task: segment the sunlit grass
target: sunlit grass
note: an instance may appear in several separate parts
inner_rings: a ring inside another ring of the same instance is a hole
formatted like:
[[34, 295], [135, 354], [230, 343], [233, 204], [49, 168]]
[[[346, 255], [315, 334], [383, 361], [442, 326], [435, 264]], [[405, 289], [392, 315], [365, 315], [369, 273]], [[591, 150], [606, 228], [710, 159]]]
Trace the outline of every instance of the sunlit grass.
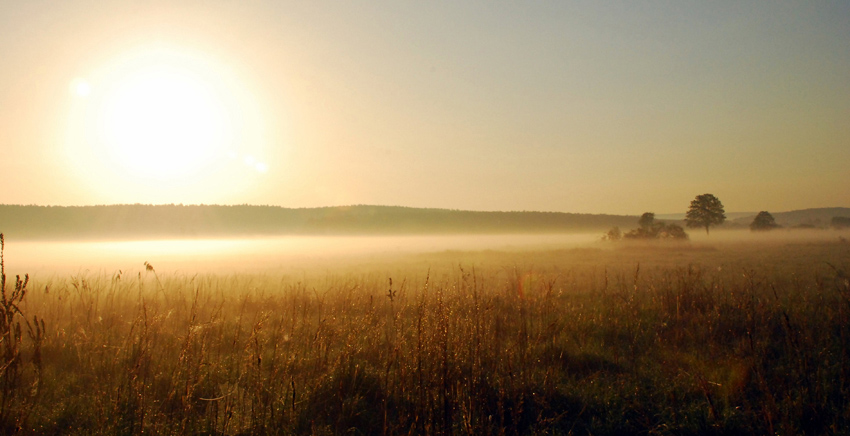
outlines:
[[[289, 276], [254, 274], [160, 274], [154, 269], [122, 274], [34, 277], [24, 285], [28, 295], [6, 316], [13, 326], [1, 345], [16, 347], [5, 355], [2, 376], [2, 433], [71, 434], [672, 434], [820, 434], [845, 432], [850, 424], [850, 289], [845, 272], [850, 264], [850, 246], [840, 243], [715, 247], [668, 245], [516, 253], [456, 252], [400, 258], [398, 262]], [[42, 333], [33, 330], [35, 316], [45, 325]]]

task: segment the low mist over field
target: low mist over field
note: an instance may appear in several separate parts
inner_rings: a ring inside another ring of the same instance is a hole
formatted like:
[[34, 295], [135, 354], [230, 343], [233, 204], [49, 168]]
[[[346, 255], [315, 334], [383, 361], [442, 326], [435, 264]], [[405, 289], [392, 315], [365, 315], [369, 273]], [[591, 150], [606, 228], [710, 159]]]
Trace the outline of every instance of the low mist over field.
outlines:
[[67, 241], [61, 242], [29, 241], [15, 242], [7, 239], [7, 264], [16, 271], [30, 271], [43, 273], [93, 271], [109, 273], [120, 269], [130, 271], [144, 269], [143, 262], [148, 261], [162, 271], [201, 272], [207, 273], [262, 272], [278, 272], [302, 268], [334, 268], [334, 266], [367, 263], [371, 260], [387, 261], [395, 257], [405, 258], [413, 254], [493, 250], [510, 252], [584, 246], [591, 245], [599, 239], [598, 234], [553, 234], [549, 235], [460, 235], [438, 236], [296, 236], [265, 238], [120, 241]]
[[672, 253], [690, 250], [733, 250], [737, 247], [768, 247], [810, 243], [838, 243], [850, 239], [850, 231], [818, 230], [778, 230], [768, 234], [739, 230], [718, 231], [708, 236], [695, 232], [688, 242], [624, 241], [620, 243], [602, 242], [602, 233], [468, 235], [348, 236], [280, 236], [261, 238], [201, 239], [165, 239], [126, 241], [23, 241], [7, 238], [6, 264], [10, 271], [43, 274], [92, 272], [107, 273], [142, 270], [146, 261], [161, 271], [216, 273], [253, 272], [283, 273], [306, 269], [332, 269], [343, 266], [378, 264], [390, 262], [397, 258], [408, 260], [416, 255], [447, 254], [459, 263], [464, 263], [467, 255], [483, 251], [502, 253], [520, 259], [528, 252], [567, 250], [576, 248], [610, 251], [668, 250]]

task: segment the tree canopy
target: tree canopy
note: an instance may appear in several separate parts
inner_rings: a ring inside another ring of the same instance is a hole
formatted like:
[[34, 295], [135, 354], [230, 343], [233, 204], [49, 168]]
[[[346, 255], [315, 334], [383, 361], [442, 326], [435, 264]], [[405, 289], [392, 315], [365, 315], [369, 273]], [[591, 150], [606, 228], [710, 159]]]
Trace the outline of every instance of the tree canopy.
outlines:
[[724, 207], [719, 199], [711, 194], [703, 194], [697, 196], [690, 204], [689, 210], [687, 211], [685, 221], [687, 226], [693, 228], [705, 228], [707, 235], [711, 226], [722, 224], [726, 219]]
[[779, 227], [774, 218], [769, 212], [765, 211], [761, 211], [756, 216], [752, 222], [749, 227], [751, 231], [764, 231], [771, 230], [775, 228]]

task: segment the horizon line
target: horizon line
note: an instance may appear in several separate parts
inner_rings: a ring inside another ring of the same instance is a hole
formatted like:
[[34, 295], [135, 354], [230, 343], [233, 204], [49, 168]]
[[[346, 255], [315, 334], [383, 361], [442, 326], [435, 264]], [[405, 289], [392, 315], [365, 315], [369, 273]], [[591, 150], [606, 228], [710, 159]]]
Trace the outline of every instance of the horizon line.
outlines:
[[[429, 207], [394, 205], [368, 204], [351, 204], [320, 206], [309, 206], [295, 207], [267, 204], [252, 204], [248, 203], [232, 204], [216, 204], [195, 203], [191, 204], [177, 203], [124, 203], [80, 205], [30, 204], [14, 204], [0, 203], [0, 206], [29, 207], [46, 207], [69, 208], [136, 206], [160, 207], [165, 206], [198, 207], [262, 207], [297, 210], [314, 209], [325, 209], [353, 207], [374, 207], [431, 210], [439, 210], [459, 212], [490, 213], [547, 213], [581, 215], [637, 216], [645, 212], [633, 214], [594, 212], [578, 212], [531, 210], [486, 210], [460, 209], [444, 207]], [[842, 206], [829, 206], [827, 207], [817, 207], [776, 211], [771, 213], [783, 213], [823, 209], [850, 209], [850, 207]], [[727, 211], [726, 214], [757, 214], [757, 211]], [[659, 216], [666, 215], [684, 215], [685, 212], [654, 213]]]

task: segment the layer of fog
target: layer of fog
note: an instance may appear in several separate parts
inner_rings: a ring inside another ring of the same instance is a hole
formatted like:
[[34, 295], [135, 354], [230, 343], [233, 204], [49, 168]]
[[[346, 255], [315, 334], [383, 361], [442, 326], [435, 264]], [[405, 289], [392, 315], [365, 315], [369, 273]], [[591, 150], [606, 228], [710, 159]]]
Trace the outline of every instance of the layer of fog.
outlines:
[[842, 238], [847, 239], [850, 235], [850, 230], [814, 229], [792, 229], [780, 228], [767, 231], [751, 231], [747, 229], [736, 229], [732, 230], [722, 229], [713, 229], [707, 234], [703, 229], [687, 229], [691, 243], [699, 244], [754, 243], [793, 243], [838, 241]]
[[[487, 250], [516, 252], [567, 249], [581, 247], [612, 249], [646, 242], [642, 241], [600, 242], [602, 234], [594, 233], [574, 234], [413, 236], [300, 236], [246, 239], [161, 240], [106, 242], [71, 242], [17, 241], [7, 237], [5, 255], [6, 273], [10, 276], [27, 273], [31, 275], [93, 273], [113, 274], [119, 270], [126, 272], [144, 271], [146, 261], [158, 272], [180, 271], [184, 273], [283, 272], [290, 269], [317, 266], [324, 268], [397, 258], [409, 254], [454, 252], [460, 256], [465, 252]], [[751, 232], [747, 230], [713, 230], [709, 235], [697, 229], [689, 229], [690, 240], [683, 243], [666, 243], [673, 247], [682, 244], [707, 247], [731, 244], [788, 244], [812, 242], [845, 241], [850, 238], [850, 232], [829, 230], [775, 230], [768, 232]], [[652, 240], [651, 244], [665, 245]]]
[[92, 242], [44, 242], [7, 240], [5, 257], [7, 274], [62, 273], [92, 272], [112, 274], [117, 271], [130, 271], [145, 270], [144, 262], [148, 262], [158, 271], [205, 272], [245, 272], [272, 271], [309, 265], [343, 263], [406, 254], [453, 251], [500, 250], [506, 251], [555, 249], [593, 244], [599, 240], [599, 234], [566, 234], [562, 235], [463, 235], [441, 236], [299, 236], [241, 239], [155, 240], [146, 241]]

